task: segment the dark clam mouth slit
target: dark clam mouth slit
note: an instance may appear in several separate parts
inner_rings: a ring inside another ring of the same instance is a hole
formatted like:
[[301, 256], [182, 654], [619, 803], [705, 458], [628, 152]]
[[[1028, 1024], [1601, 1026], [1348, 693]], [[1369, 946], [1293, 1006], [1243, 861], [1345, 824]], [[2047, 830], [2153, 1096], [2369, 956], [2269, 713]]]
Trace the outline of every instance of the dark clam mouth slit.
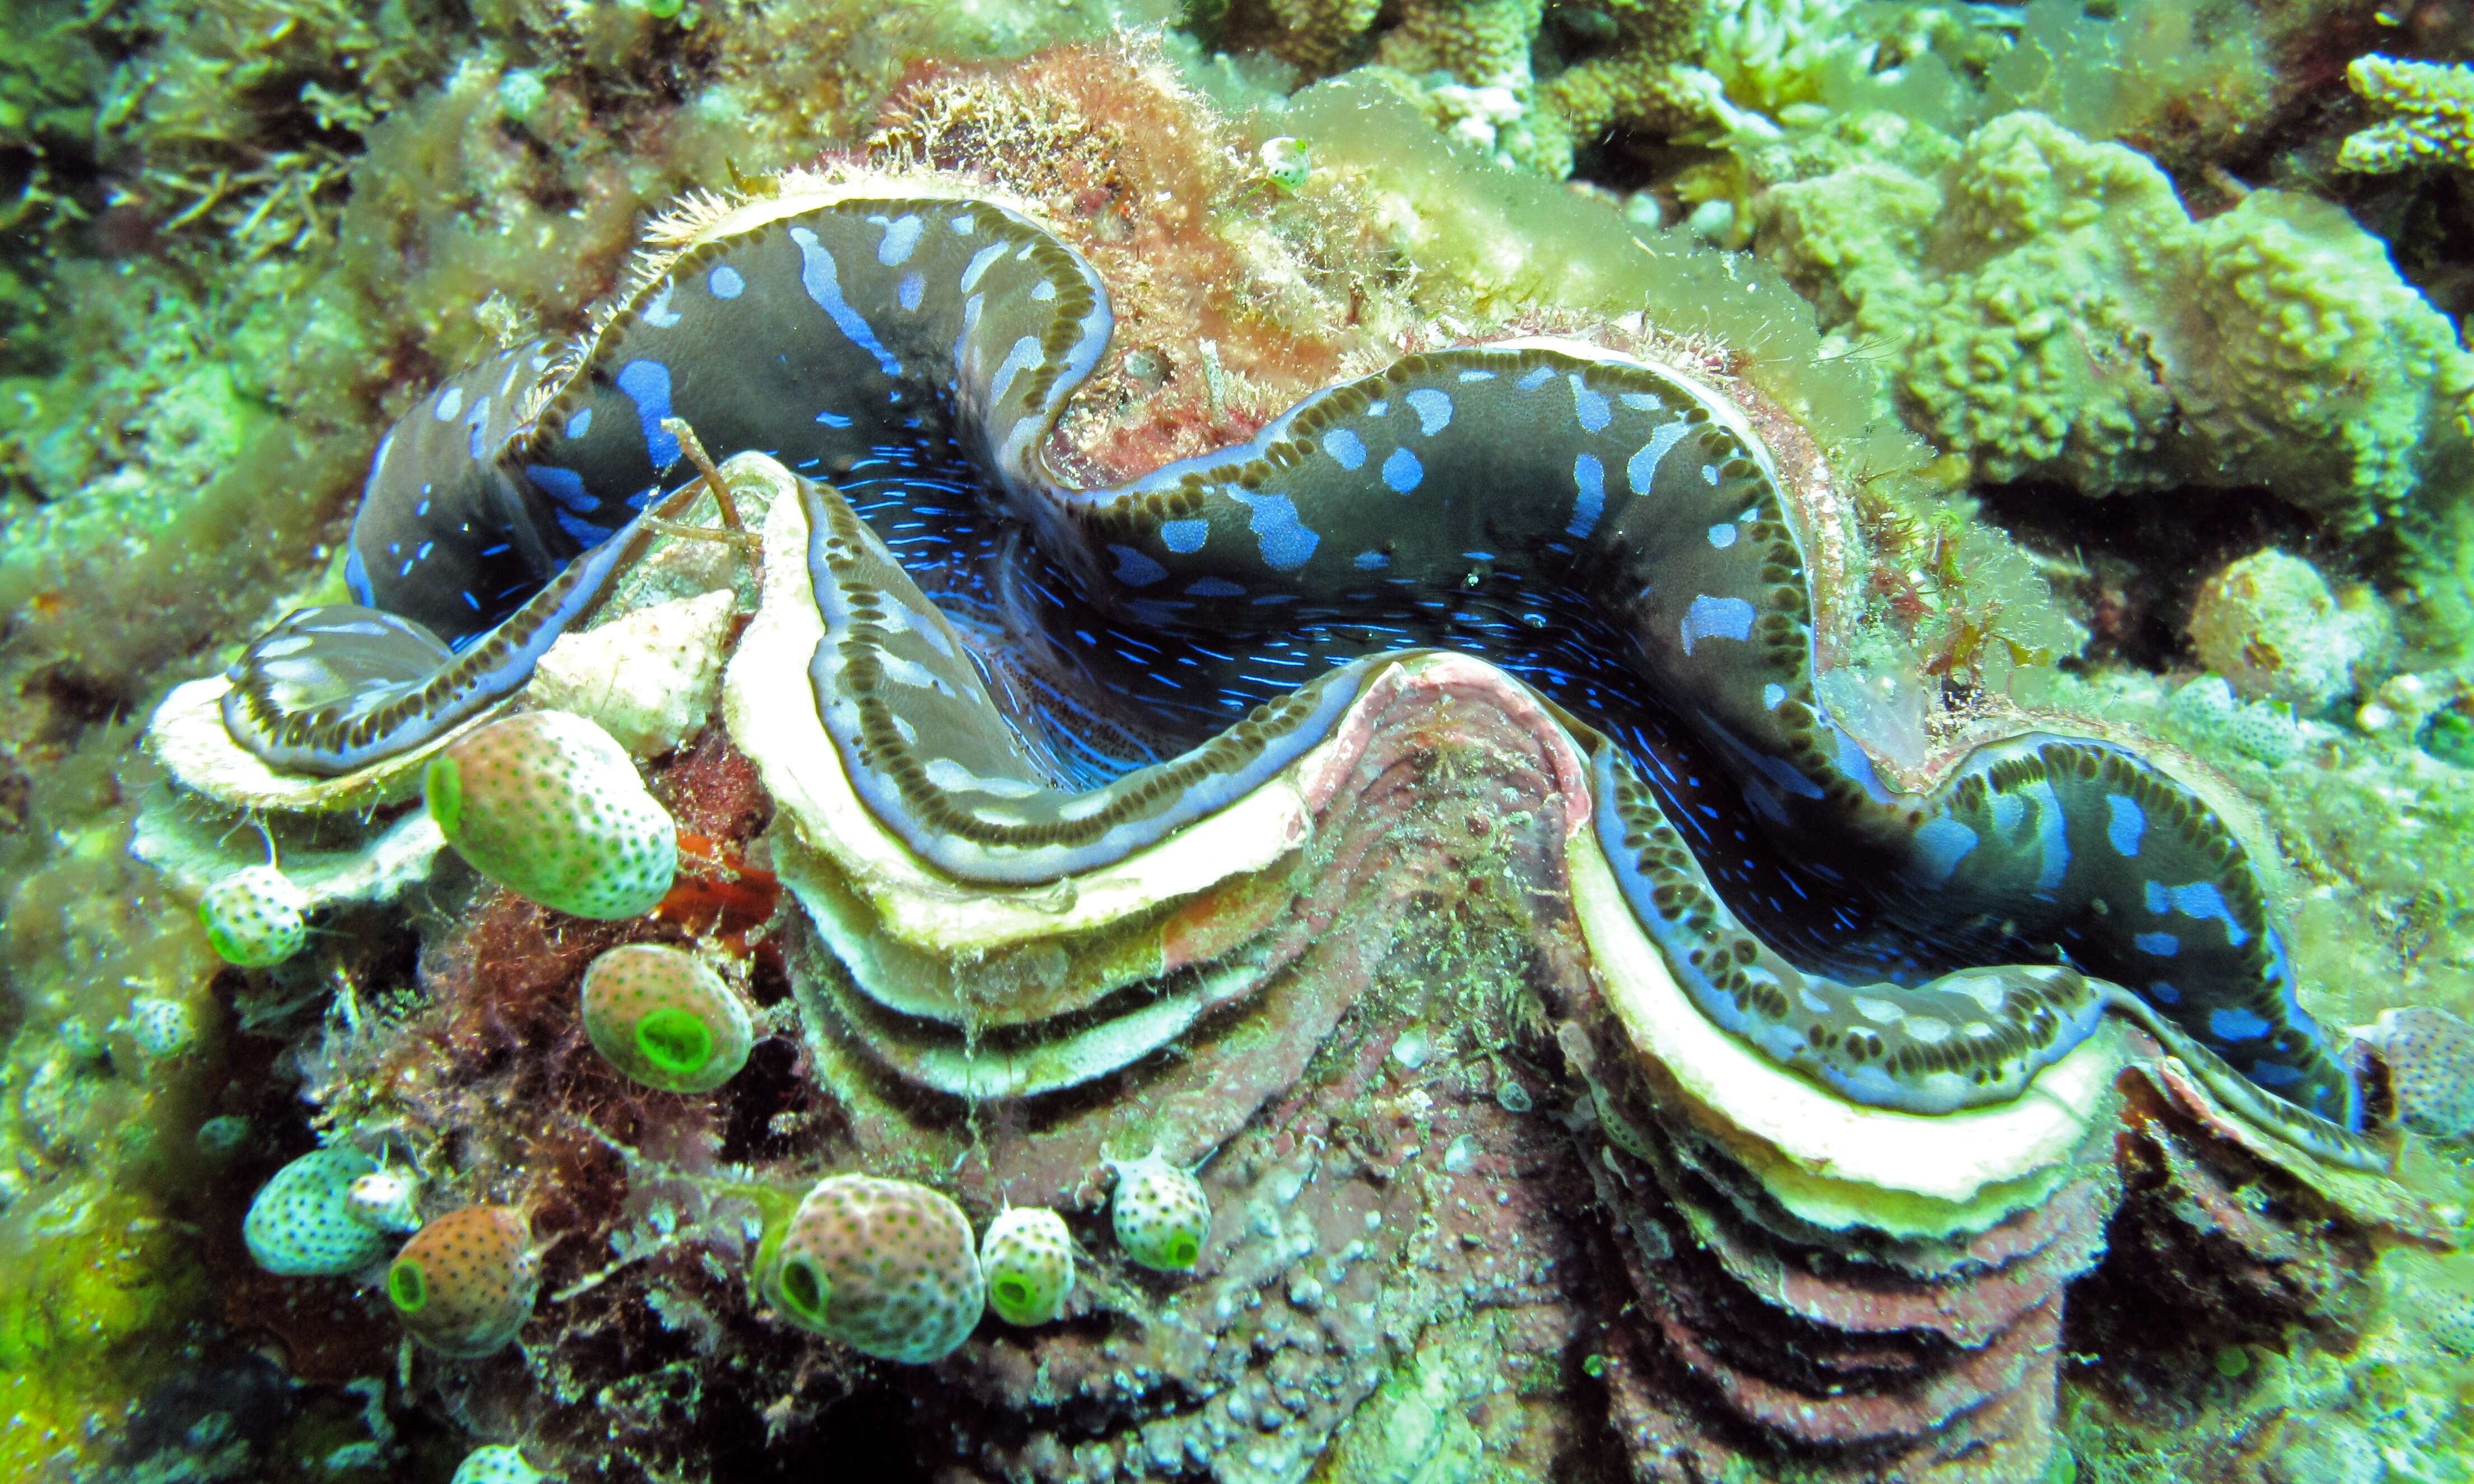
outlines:
[[1039, 884], [1119, 860], [1258, 788], [1329, 733], [1384, 656], [1431, 646], [1483, 656], [1554, 700], [1591, 758], [1597, 835], [1633, 913], [1701, 1010], [1781, 1063], [1858, 1103], [1931, 1113], [2005, 1100], [2091, 1034], [2119, 986], [2295, 1116], [2280, 1129], [2330, 1157], [2365, 1164], [2358, 1090], [2299, 1002], [2283, 933], [2239, 839], [2195, 792], [2120, 743], [2039, 732], [1979, 745], [1930, 791], [1892, 791], [1814, 693], [1811, 575], [1769, 453], [1726, 399], [1680, 374], [1571, 342], [1510, 342], [1422, 353], [1309, 397], [1247, 441], [1111, 488], [1079, 489], [1053, 475], [1039, 451], [1110, 338], [1108, 300], [1091, 266], [1040, 225], [981, 201], [824, 197], [739, 213], [652, 274], [567, 358], [521, 348], [428, 393], [379, 448], [352, 540], [358, 609], [288, 619], [237, 667], [233, 737], [278, 765], [339, 772], [433, 737], [475, 693], [511, 689], [618, 566], [681, 452], [664, 421], [683, 417], [716, 456], [757, 450], [801, 475], [813, 598], [826, 628], [810, 669], [819, 716], [861, 799], [920, 856], [960, 881]]

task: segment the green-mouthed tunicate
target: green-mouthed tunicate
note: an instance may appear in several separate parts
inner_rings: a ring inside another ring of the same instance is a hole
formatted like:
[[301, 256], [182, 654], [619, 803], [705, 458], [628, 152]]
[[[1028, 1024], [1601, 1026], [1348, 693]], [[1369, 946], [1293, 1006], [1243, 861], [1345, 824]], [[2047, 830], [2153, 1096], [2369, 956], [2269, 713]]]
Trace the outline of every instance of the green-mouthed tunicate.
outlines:
[[504, 718], [464, 736], [430, 760], [423, 775], [427, 807], [447, 840], [483, 876], [534, 902], [576, 916], [621, 920], [650, 912], [666, 896], [677, 869], [676, 828], [667, 812], [650, 795], [625, 751], [594, 722], [568, 712], [537, 711]]
[[637, 1083], [673, 1092], [703, 1093], [723, 1084], [745, 1064], [753, 1039], [752, 1020], [740, 998], [694, 953], [667, 945], [636, 944], [612, 949], [598, 957], [585, 973], [582, 990], [582, 1018], [590, 1041], [614, 1066]]

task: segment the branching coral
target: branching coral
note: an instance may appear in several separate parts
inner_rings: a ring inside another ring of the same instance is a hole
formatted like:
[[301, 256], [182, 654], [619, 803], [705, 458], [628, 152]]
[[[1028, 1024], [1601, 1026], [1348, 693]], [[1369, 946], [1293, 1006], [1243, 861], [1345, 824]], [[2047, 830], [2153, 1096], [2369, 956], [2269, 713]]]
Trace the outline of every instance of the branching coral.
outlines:
[[2385, 173], [2441, 163], [2474, 170], [2474, 63], [2448, 65], [2371, 55], [2355, 59], [2345, 73], [2352, 90], [2390, 118], [2346, 137], [2339, 156], [2340, 168], [2371, 173]]

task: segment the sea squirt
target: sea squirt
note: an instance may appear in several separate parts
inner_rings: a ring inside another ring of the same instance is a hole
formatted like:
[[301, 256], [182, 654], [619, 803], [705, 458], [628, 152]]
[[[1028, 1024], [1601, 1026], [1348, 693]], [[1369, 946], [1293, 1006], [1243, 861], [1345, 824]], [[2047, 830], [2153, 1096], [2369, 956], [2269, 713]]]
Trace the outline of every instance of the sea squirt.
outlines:
[[510, 691], [683, 496], [679, 419], [716, 453], [759, 450], [803, 474], [822, 639], [811, 668], [817, 710], [865, 804], [921, 857], [962, 880], [1037, 884], [1115, 861], [1241, 797], [1322, 738], [1368, 679], [1406, 650], [1475, 652], [1540, 691], [1593, 762], [1597, 833], [1634, 912], [1711, 1019], [1855, 1102], [1931, 1113], [2010, 1098], [2117, 1006], [2162, 1031], [2274, 1129], [2336, 1159], [2368, 1165], [2358, 1090], [2297, 999], [2292, 961], [2244, 845], [2197, 793], [2119, 742], [2040, 732], [1980, 744], [1927, 792], [1891, 788], [1815, 694], [1810, 572], [1768, 451], [1726, 399], [1681, 373], [1572, 341], [1517, 341], [1421, 353], [1309, 397], [1246, 442], [1110, 488], [1076, 489], [1048, 466], [1043, 446], [1111, 334], [1107, 294], [1087, 261], [1031, 217], [930, 178], [866, 187], [796, 177], [746, 202], [697, 201], [653, 231], [659, 248], [571, 353], [509, 350], [426, 395], [380, 446], [353, 531], [350, 574], [363, 605], [296, 613], [243, 656], [224, 714], [235, 741], [282, 766], [335, 773], [424, 742]]

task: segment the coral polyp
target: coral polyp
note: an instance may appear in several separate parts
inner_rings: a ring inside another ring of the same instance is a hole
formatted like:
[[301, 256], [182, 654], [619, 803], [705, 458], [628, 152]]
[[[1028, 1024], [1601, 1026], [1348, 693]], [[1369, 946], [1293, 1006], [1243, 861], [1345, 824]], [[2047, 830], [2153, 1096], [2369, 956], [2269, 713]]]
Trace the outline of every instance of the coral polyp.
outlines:
[[724, 1083], [745, 1064], [752, 1040], [752, 1026], [745, 1005], [713, 969], [690, 952], [663, 945], [645, 944], [616, 948], [598, 957], [584, 974], [581, 1010], [586, 1031], [596, 1049], [623, 1074], [643, 1084], [675, 1092], [707, 1092]]

